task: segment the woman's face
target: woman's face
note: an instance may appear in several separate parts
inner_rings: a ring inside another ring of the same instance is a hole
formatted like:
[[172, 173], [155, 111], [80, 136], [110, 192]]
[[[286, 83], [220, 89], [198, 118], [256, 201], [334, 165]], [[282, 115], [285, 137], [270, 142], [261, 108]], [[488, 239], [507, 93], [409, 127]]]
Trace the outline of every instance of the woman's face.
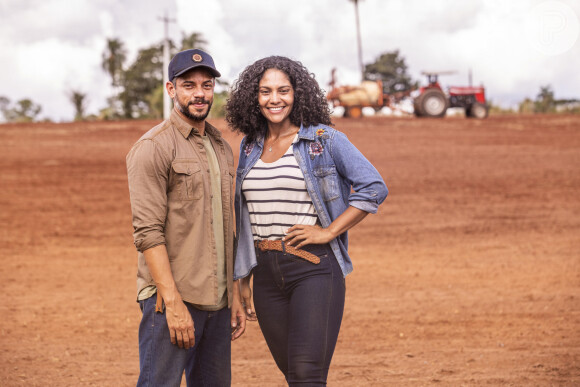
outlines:
[[294, 97], [294, 90], [288, 77], [285, 73], [277, 69], [267, 69], [259, 82], [258, 98], [258, 102], [261, 113], [266, 118], [269, 123], [278, 124], [289, 123], [289, 117], [293, 107]]

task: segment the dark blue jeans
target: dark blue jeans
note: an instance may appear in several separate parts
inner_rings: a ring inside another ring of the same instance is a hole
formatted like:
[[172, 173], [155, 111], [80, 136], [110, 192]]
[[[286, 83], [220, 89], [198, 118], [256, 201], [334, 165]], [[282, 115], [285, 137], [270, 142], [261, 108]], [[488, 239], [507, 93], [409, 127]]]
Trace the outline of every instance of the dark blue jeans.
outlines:
[[194, 322], [195, 334], [195, 344], [193, 348], [187, 349], [180, 348], [171, 342], [165, 313], [155, 313], [156, 295], [140, 302], [140, 306], [143, 314], [139, 330], [139, 343], [140, 373], [137, 386], [148, 386], [152, 387], [167, 386], [180, 386], [183, 373], [185, 371], [187, 386], [231, 386], [231, 344], [230, 311], [227, 307], [215, 312], [202, 311], [187, 303], [186, 304]]
[[312, 386], [326, 385], [328, 371], [339, 333], [344, 308], [345, 292], [345, 281], [339, 265], [329, 245], [310, 245], [302, 248], [321, 257], [321, 263], [317, 265], [295, 256], [281, 252], [256, 250], [258, 265], [253, 269], [254, 304], [260, 327], [270, 350], [279, 369], [283, 372], [289, 385]]

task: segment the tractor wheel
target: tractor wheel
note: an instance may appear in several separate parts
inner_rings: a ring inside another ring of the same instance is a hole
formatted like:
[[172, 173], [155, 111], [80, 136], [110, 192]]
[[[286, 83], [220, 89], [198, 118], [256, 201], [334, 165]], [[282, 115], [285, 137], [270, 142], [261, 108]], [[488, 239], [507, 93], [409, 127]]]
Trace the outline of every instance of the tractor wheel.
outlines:
[[485, 105], [478, 102], [476, 102], [468, 108], [466, 109], [466, 113], [467, 117], [479, 119], [483, 119], [487, 117], [488, 115], [488, 107]]
[[361, 107], [357, 106], [353, 106], [351, 107], [345, 107], [344, 117], [354, 118], [358, 118], [362, 117], [362, 111]]
[[422, 116], [420, 108], [419, 98], [416, 98], [413, 102], [414, 111], [414, 115], [417, 117], [421, 117]]
[[418, 109], [416, 109], [420, 116], [431, 117], [443, 117], [445, 114], [448, 107], [449, 103], [445, 95], [441, 90], [435, 89], [429, 89], [419, 96], [415, 104]]

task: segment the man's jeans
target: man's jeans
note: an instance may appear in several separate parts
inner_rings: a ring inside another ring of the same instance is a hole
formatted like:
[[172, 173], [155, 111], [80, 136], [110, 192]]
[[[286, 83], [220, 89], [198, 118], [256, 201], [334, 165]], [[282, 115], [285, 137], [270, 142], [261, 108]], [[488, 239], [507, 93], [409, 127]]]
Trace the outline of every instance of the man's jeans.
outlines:
[[143, 314], [139, 330], [140, 375], [136, 386], [158, 387], [163, 386], [179, 386], [184, 370], [188, 386], [231, 386], [231, 344], [230, 311], [227, 307], [215, 312], [208, 312], [197, 309], [190, 304], [186, 304], [194, 322], [195, 334], [195, 344], [193, 348], [187, 349], [180, 348], [176, 345], [171, 343], [165, 313], [155, 313], [156, 295], [140, 302], [140, 306]]
[[258, 264], [254, 269], [254, 302], [259, 324], [270, 350], [279, 368], [284, 374], [289, 385], [312, 386], [326, 385], [328, 371], [337, 340], [342, 319], [345, 297], [345, 281], [340, 267], [329, 244], [325, 245], [309, 245], [302, 248], [320, 257], [320, 264], [314, 264], [303, 259], [283, 252], [256, 250]]

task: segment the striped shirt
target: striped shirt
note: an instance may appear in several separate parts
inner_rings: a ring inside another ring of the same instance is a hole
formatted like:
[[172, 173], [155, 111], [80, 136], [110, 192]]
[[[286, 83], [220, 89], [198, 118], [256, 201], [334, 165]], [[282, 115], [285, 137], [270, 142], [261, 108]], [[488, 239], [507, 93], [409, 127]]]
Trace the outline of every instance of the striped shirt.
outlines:
[[255, 240], [269, 239], [273, 240], [280, 239], [285, 236], [285, 231], [290, 227], [296, 224], [315, 225], [317, 221], [317, 215], [305, 185], [304, 177], [293, 154], [293, 143], [283, 156], [275, 162], [266, 163], [259, 159], [255, 165], [248, 173], [242, 185], [242, 192], [247, 202], [253, 236]]

